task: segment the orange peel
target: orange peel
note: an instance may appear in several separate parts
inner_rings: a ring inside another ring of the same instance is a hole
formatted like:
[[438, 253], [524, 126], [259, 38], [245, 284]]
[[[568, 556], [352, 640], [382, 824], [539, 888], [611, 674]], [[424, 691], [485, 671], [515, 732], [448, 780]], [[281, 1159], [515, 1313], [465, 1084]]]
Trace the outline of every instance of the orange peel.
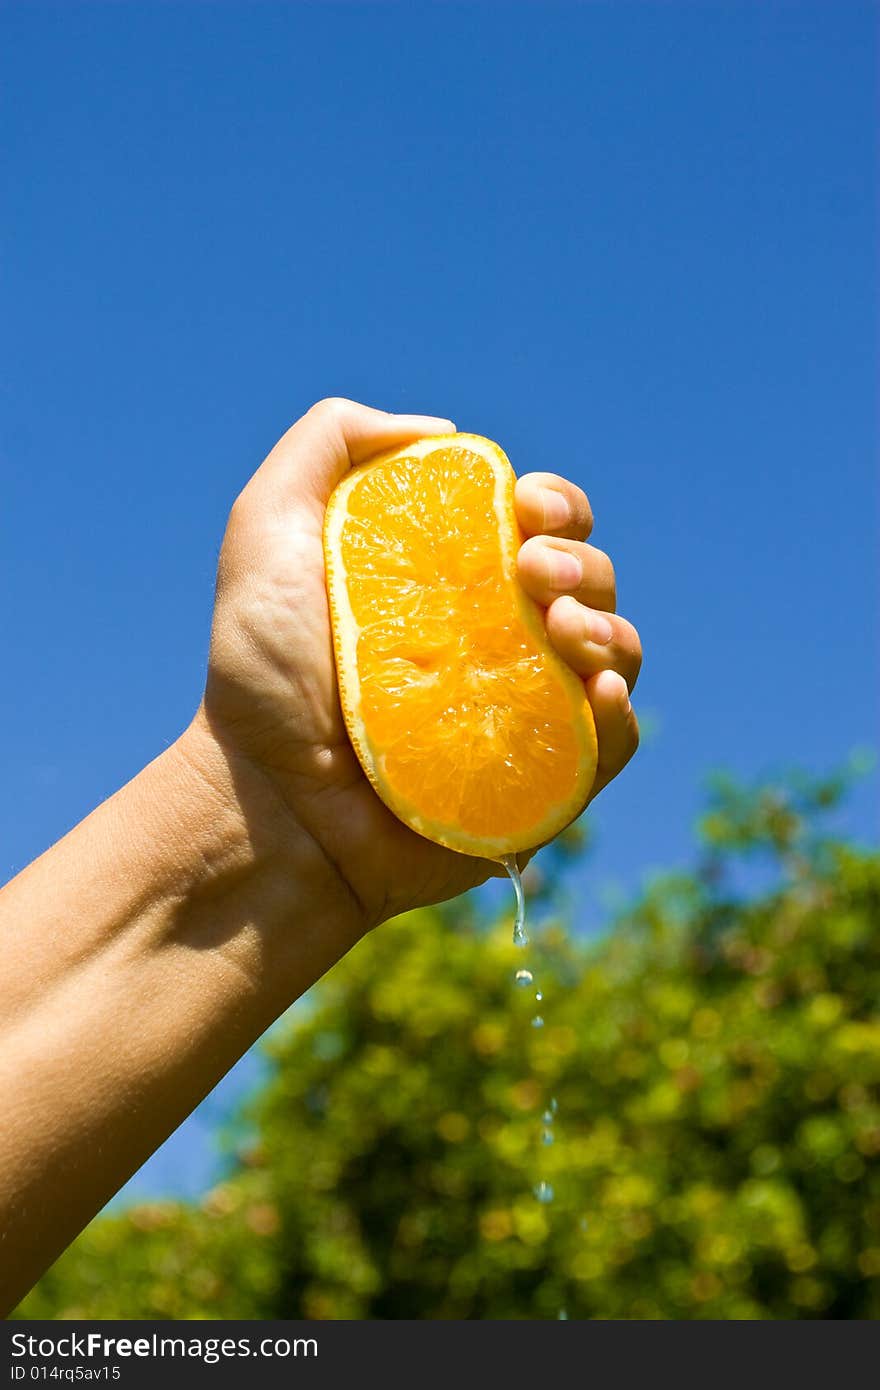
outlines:
[[523, 539], [514, 510], [515, 475], [501, 447], [479, 435], [459, 434], [424, 438], [351, 468], [328, 500], [324, 526], [324, 555], [340, 700], [350, 740], [369, 781], [385, 804], [415, 832], [459, 852], [494, 859], [548, 842], [582, 810], [595, 777], [597, 757], [595, 725], [582, 681], [554, 651], [546, 634], [542, 609], [525, 593], [516, 575], [516, 556]]

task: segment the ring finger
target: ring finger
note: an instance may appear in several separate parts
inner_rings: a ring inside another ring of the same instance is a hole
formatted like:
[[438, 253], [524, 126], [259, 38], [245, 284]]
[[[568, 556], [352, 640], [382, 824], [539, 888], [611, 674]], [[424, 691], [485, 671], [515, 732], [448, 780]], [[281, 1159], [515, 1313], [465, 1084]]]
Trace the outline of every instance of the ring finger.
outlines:
[[572, 669], [584, 678], [588, 678], [603, 670], [613, 670], [623, 677], [629, 690], [633, 689], [639, 673], [642, 657], [640, 640], [634, 626], [621, 617], [585, 606], [569, 595], [557, 597], [546, 612], [546, 629], [553, 646]]

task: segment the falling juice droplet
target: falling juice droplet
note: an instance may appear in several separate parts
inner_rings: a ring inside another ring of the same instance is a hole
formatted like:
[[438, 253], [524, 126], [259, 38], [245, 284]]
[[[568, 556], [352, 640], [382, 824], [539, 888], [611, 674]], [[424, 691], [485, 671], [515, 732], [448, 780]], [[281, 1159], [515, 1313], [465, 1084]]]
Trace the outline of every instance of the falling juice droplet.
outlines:
[[533, 982], [533, 973], [527, 969], [521, 969], [516, 971], [514, 979], [516, 984], [521, 987], [526, 987]]
[[546, 1126], [542, 1132], [542, 1144], [545, 1146], [551, 1146], [554, 1142], [554, 1134], [552, 1128]]
[[536, 1002], [540, 1002], [543, 1000], [543, 996], [542, 991], [538, 990], [535, 995]]
[[549, 1182], [542, 1180], [536, 1184], [533, 1190], [535, 1196], [540, 1203], [544, 1204], [548, 1204], [552, 1202], [554, 1198], [554, 1190]]
[[540, 1015], [536, 1015], [532, 1020], [531, 1026], [534, 1028], [542, 1028], [544, 1025], [544, 1020]]
[[546, 1109], [542, 1117], [542, 1122], [546, 1127], [552, 1126], [554, 1119], [554, 1115], [551, 1109]]
[[514, 887], [516, 898], [516, 909], [513, 930], [513, 945], [524, 947], [528, 944], [528, 937], [525, 931], [525, 903], [521, 877], [515, 855], [510, 854], [502, 857], [500, 862], [506, 870]]
[[554, 1116], [556, 1115], [558, 1108], [558, 1103], [556, 1097], [551, 1097], [549, 1105], [550, 1112]]

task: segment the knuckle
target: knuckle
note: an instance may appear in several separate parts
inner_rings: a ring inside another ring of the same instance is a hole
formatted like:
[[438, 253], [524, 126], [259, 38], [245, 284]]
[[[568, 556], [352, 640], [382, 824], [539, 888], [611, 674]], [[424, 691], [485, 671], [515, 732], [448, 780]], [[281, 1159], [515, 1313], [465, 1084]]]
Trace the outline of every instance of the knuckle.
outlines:
[[250, 508], [250, 501], [247, 488], [244, 488], [235, 499], [230, 509], [227, 524], [227, 535], [239, 531], [246, 522]]
[[246, 524], [243, 518], [242, 499], [240, 495], [233, 504], [230, 510], [218, 557], [215, 586], [218, 597], [226, 592], [233, 584], [238, 568], [238, 557], [242, 548], [242, 537]]
[[597, 586], [603, 595], [607, 596], [611, 612], [615, 611], [617, 595], [616, 586], [616, 576], [613, 563], [607, 553], [596, 547], [590, 547]]
[[625, 653], [627, 675], [629, 688], [632, 689], [641, 671], [643, 656], [641, 644], [638, 634], [633, 626], [622, 619], [623, 629], [623, 645]]
[[613, 563], [609, 555], [603, 549], [596, 549], [596, 555], [598, 556], [600, 565], [603, 575], [607, 581], [613, 584], [615, 583], [615, 571]]
[[323, 398], [314, 404], [308, 413], [321, 422], [331, 427], [335, 426], [342, 421], [347, 403], [344, 398], [332, 396]]
[[630, 750], [629, 757], [634, 756], [640, 746], [641, 738], [641, 733], [637, 717], [633, 714], [629, 720]]
[[247, 539], [250, 527], [251, 505], [246, 488], [235, 500], [230, 509], [220, 550], [218, 565], [218, 588], [226, 588], [238, 566], [238, 558], [247, 544]]
[[579, 526], [588, 537], [591, 533], [594, 525], [594, 516], [591, 504], [586, 494], [579, 488], [573, 488], [574, 495], [572, 500], [573, 506], [573, 512]]
[[571, 515], [571, 526], [582, 540], [587, 538], [592, 532], [594, 521], [593, 511], [589, 499], [584, 491], [577, 485], [564, 478], [558, 478], [556, 484], [556, 490], [560, 492], [565, 499], [569, 507]]

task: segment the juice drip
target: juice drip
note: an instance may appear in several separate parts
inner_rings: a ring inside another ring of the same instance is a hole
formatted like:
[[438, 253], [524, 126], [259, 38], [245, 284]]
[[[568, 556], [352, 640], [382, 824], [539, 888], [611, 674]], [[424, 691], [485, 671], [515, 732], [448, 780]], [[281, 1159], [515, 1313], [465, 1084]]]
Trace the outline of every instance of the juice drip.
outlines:
[[[514, 946], [525, 947], [529, 940], [525, 930], [525, 897], [520, 873], [515, 855], [506, 855], [499, 861], [508, 873], [515, 890], [516, 904], [513, 932]], [[543, 1147], [553, 1146], [556, 1137], [554, 1126], [558, 1108], [557, 1098], [551, 1097], [541, 1119], [540, 1141]], [[541, 1205], [548, 1205], [554, 1202], [555, 1192], [551, 1183], [545, 1179], [541, 1179], [532, 1186], [533, 1195]], [[529, 988], [535, 985], [534, 973], [529, 968], [521, 967], [514, 972], [514, 983], [519, 988]], [[531, 1021], [532, 1028], [543, 1028], [544, 1018], [536, 1012]], [[537, 1005], [541, 1005], [544, 996], [541, 989], [536, 987], [534, 996]], [[557, 1315], [559, 1319], [567, 1320], [569, 1315], [564, 1306]]]
[[[516, 897], [516, 906], [513, 931], [513, 943], [519, 947], [525, 947], [529, 940], [525, 930], [525, 900], [521, 876], [515, 855], [505, 855], [500, 861], [513, 883]], [[544, 1146], [553, 1145], [555, 1137], [553, 1126], [556, 1110], [556, 1101], [553, 1097], [542, 1118], [541, 1141]], [[534, 1195], [543, 1205], [552, 1202], [555, 1194], [552, 1185], [546, 1181], [539, 1181], [533, 1188]], [[524, 966], [515, 971], [514, 982], [518, 988], [528, 988], [535, 984], [533, 972]], [[538, 1029], [544, 1027], [544, 1018], [537, 1012], [531, 1020], [531, 1027]], [[537, 1005], [543, 1001], [543, 992], [537, 987], [534, 996]]]
[[499, 861], [507, 871], [513, 885], [516, 897], [516, 907], [513, 930], [513, 944], [520, 947], [528, 946], [528, 937], [525, 931], [525, 902], [521, 876], [515, 855], [507, 854]]

